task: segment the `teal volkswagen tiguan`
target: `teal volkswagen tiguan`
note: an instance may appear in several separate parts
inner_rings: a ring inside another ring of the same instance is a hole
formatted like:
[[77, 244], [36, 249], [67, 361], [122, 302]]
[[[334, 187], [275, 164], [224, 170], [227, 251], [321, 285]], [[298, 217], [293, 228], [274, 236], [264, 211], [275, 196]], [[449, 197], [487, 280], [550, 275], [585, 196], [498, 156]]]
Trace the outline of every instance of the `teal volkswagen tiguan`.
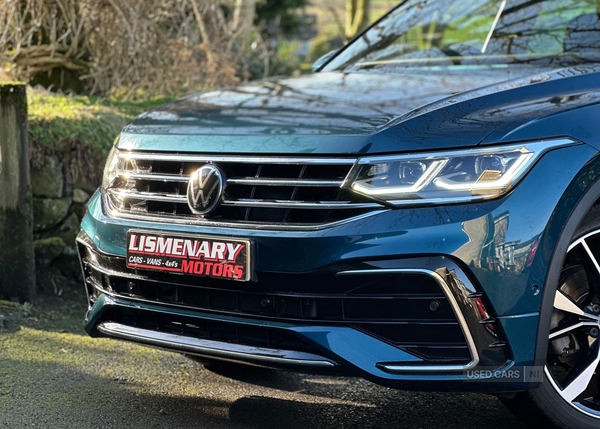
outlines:
[[83, 323], [89, 335], [111, 337], [156, 346], [208, 360], [354, 375], [398, 389], [487, 392], [498, 396], [514, 412], [531, 421], [573, 428], [600, 428], [599, 362], [600, 290], [600, 0], [407, 0], [344, 48], [322, 59], [309, 76], [273, 78], [191, 96], [144, 113], [123, 129], [107, 161], [102, 186], [92, 198], [77, 241], [90, 308]]

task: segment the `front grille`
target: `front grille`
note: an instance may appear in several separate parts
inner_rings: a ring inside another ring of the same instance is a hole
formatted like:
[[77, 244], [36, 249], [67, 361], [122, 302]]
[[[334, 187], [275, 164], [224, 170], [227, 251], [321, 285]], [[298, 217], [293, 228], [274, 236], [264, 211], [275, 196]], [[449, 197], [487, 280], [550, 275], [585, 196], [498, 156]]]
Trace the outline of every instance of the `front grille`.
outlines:
[[325, 273], [286, 275], [271, 273], [257, 273], [258, 282], [245, 282], [241, 288], [238, 283], [214, 279], [153, 273], [151, 279], [127, 268], [123, 258], [94, 253], [92, 258], [90, 249], [80, 246], [83, 258], [85, 276], [91, 303], [102, 293], [122, 298], [258, 320], [274, 320], [289, 323], [344, 326], [358, 330], [419, 357], [430, 363], [468, 363], [471, 356], [464, 334], [448, 299], [437, 282], [429, 276], [418, 274], [394, 274], [373, 276], [335, 276], [335, 270]]
[[[263, 158], [249, 157], [245, 158], [190, 155], [131, 153], [120, 153], [122, 170], [106, 192], [110, 213], [117, 216], [135, 218], [158, 219], [165, 221], [208, 222], [235, 224], [310, 226], [328, 224], [363, 215], [374, 210], [382, 209], [382, 206], [340, 188], [356, 159], [342, 158], [337, 159]], [[187, 187], [190, 177], [198, 168], [207, 163], [217, 164], [227, 178], [222, 202], [215, 211], [204, 217], [192, 214], [187, 202]]]

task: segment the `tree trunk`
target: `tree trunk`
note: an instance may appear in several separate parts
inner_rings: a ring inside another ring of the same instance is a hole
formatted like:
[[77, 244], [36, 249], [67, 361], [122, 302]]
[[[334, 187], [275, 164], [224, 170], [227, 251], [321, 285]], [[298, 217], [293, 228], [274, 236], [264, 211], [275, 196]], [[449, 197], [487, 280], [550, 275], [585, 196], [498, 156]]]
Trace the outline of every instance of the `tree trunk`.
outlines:
[[195, 18], [201, 35], [202, 41], [205, 45], [210, 46], [211, 42], [208, 32], [204, 23], [204, 18], [201, 13], [196, 0], [190, 0]]
[[35, 293], [35, 260], [33, 246], [33, 228], [32, 197], [30, 185], [29, 156], [27, 125], [27, 110], [26, 87], [22, 84], [0, 85], [0, 297], [30, 302]]
[[370, 19], [369, 15], [370, 9], [370, 0], [346, 0], [346, 14], [345, 35], [346, 41], [349, 41], [365, 29], [366, 29], [369, 24]]
[[233, 17], [232, 28], [236, 37], [240, 40], [245, 41], [253, 26], [256, 13], [256, 0], [236, 0], [236, 4]]

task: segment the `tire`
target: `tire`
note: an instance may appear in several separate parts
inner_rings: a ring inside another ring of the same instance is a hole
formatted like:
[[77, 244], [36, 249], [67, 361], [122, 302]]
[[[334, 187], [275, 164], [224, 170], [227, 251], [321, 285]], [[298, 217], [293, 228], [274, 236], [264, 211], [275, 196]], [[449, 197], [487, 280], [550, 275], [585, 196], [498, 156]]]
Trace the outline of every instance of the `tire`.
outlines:
[[600, 373], [598, 366], [600, 362], [600, 275], [600, 205], [595, 205], [588, 213], [577, 229], [566, 256], [555, 296], [548, 350], [543, 381], [539, 388], [518, 393], [512, 398], [500, 398], [503, 404], [512, 412], [533, 427], [545, 428], [594, 429], [600, 428]]

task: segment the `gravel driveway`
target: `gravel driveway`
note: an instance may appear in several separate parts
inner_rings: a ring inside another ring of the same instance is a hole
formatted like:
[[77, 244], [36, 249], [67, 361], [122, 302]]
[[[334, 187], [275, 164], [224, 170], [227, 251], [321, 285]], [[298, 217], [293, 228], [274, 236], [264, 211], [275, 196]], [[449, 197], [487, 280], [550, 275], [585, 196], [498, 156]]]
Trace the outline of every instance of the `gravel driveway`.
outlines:
[[68, 292], [70, 298], [46, 297], [35, 303], [33, 315], [12, 324], [0, 334], [0, 428], [275, 428], [456, 428], [517, 429], [527, 427], [515, 418], [492, 396], [469, 394], [414, 393], [383, 388], [361, 379], [328, 377], [259, 369], [224, 371], [211, 370], [178, 354], [107, 339], [94, 339], [87, 337], [80, 327], [84, 311], [84, 298], [75, 292]]

